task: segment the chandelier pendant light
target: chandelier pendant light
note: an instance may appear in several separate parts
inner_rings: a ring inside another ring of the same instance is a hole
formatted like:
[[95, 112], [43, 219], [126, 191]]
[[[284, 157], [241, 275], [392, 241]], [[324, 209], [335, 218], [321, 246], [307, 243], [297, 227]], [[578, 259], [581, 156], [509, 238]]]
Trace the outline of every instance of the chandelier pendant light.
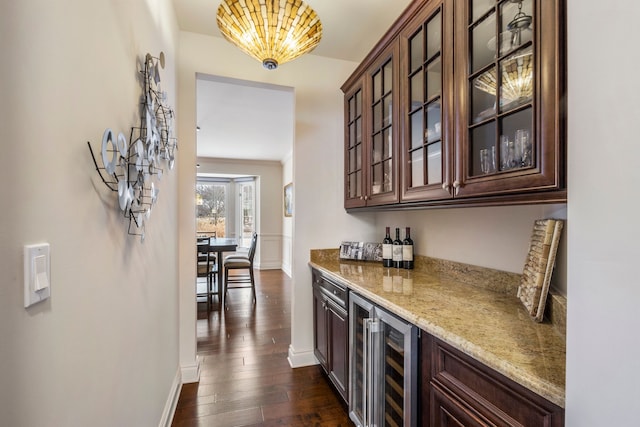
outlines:
[[322, 32], [322, 25], [315, 11], [301, 0], [222, 0], [217, 12], [217, 24], [223, 36], [246, 53], [261, 62], [265, 68], [272, 70], [285, 63], [313, 50], [321, 40]]

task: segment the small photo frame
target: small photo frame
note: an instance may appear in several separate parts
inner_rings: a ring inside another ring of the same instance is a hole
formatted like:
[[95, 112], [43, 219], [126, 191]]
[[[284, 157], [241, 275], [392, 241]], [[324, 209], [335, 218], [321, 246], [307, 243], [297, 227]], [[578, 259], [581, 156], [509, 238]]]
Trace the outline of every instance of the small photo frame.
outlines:
[[382, 243], [360, 242], [354, 242], [344, 241], [341, 242], [339, 255], [340, 259], [344, 259], [368, 261], [382, 261]]
[[284, 186], [284, 216], [287, 217], [291, 217], [293, 213], [293, 204], [292, 183], [290, 183]]

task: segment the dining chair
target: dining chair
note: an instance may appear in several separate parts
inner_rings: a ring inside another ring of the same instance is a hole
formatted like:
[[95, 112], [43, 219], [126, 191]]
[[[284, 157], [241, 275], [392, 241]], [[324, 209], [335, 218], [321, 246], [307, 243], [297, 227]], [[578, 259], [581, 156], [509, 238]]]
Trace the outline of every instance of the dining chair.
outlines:
[[[253, 269], [253, 264], [257, 243], [257, 234], [255, 231], [252, 236], [251, 243], [247, 255], [233, 254], [225, 257], [223, 264], [224, 272], [223, 296], [226, 305], [227, 295], [228, 289], [248, 288], [252, 288], [253, 300], [256, 303], [255, 279]], [[248, 272], [229, 274], [230, 270], [248, 270]]]
[[197, 297], [201, 297], [206, 295], [208, 310], [210, 307], [213, 293], [213, 289], [216, 279], [216, 258], [215, 253], [210, 250], [210, 237], [198, 237], [197, 240], [196, 250], [197, 256], [197, 278], [206, 277], [206, 293], [197, 293]]

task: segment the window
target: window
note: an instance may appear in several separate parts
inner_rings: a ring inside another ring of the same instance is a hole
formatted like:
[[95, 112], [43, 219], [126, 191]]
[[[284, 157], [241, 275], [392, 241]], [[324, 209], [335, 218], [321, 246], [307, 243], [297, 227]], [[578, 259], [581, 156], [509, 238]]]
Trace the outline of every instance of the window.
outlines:
[[227, 225], [227, 197], [229, 184], [224, 182], [212, 182], [198, 181], [196, 185], [196, 231], [198, 235], [210, 235], [218, 237], [226, 237], [228, 234], [226, 229]]
[[196, 185], [196, 231], [198, 235], [209, 235], [218, 237], [237, 238], [239, 248], [246, 248], [250, 246], [252, 234], [256, 229], [257, 216], [256, 201], [256, 177], [241, 177], [235, 178], [203, 176], [199, 176]]
[[239, 196], [239, 209], [235, 210], [239, 213], [239, 217], [237, 222], [238, 226], [237, 232], [239, 247], [249, 247], [251, 241], [252, 235], [255, 230], [255, 180], [251, 179], [250, 181], [240, 181], [236, 183]]

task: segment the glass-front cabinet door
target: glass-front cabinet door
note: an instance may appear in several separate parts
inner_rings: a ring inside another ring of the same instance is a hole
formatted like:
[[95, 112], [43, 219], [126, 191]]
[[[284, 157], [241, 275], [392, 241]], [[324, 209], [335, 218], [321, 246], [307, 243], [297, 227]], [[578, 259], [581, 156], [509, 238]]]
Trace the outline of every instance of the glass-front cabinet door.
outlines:
[[398, 130], [399, 126], [397, 102], [398, 96], [398, 44], [394, 43], [388, 48], [382, 52], [366, 74], [366, 105], [368, 117], [367, 124], [368, 156], [367, 187], [366, 196], [368, 205], [388, 204], [399, 200], [398, 183]]
[[429, 6], [424, 8], [407, 26], [400, 37], [403, 51], [402, 78], [404, 82], [402, 112], [404, 119], [403, 170], [402, 201], [438, 199], [451, 197], [448, 189], [452, 182], [452, 158], [453, 152], [452, 133], [450, 127], [452, 120], [453, 81], [452, 74], [453, 37], [451, 37], [452, 9], [448, 2], [432, 2]]
[[563, 155], [559, 149], [558, 140], [563, 131], [559, 124], [560, 82], [563, 77], [558, 69], [557, 52], [562, 51], [556, 23], [558, 0], [467, 0], [462, 9], [456, 16], [456, 33], [465, 35], [457, 38], [455, 47], [457, 72], [456, 89], [460, 91], [457, 100], [457, 151], [456, 176], [452, 190], [455, 197], [475, 196], [488, 193], [498, 194], [531, 189], [550, 190], [560, 186], [557, 170], [558, 159]]
[[344, 192], [345, 196], [345, 208], [365, 206], [366, 202], [364, 196], [365, 170], [363, 158], [365, 152], [363, 140], [364, 117], [363, 110], [363, 85], [360, 83], [354, 87], [351, 91], [345, 94], [345, 188]]
[[399, 116], [397, 105], [399, 89], [398, 68], [398, 43], [392, 43], [378, 55], [365, 70], [362, 77], [345, 88], [345, 163], [345, 208], [381, 205], [399, 202], [398, 160], [399, 156], [398, 140]]

